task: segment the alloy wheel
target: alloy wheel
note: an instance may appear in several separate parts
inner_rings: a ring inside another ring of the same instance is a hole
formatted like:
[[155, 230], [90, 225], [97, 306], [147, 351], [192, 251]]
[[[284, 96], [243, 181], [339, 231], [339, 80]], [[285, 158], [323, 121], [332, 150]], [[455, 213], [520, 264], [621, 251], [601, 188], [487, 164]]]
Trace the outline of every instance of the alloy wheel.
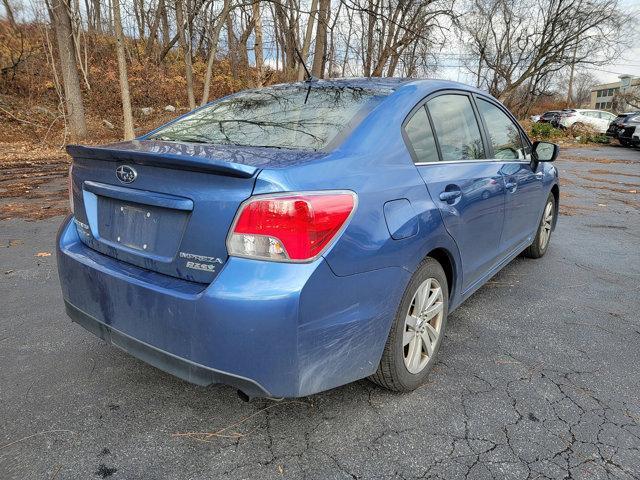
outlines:
[[553, 202], [548, 202], [546, 206], [544, 211], [540, 234], [539, 239], [541, 249], [544, 250], [548, 243], [551, 233], [554, 212], [553, 211]]
[[443, 321], [444, 308], [442, 288], [436, 278], [429, 278], [419, 286], [410, 304], [405, 320], [403, 334], [404, 363], [408, 371], [412, 374], [418, 374], [425, 368], [434, 355], [439, 339]]

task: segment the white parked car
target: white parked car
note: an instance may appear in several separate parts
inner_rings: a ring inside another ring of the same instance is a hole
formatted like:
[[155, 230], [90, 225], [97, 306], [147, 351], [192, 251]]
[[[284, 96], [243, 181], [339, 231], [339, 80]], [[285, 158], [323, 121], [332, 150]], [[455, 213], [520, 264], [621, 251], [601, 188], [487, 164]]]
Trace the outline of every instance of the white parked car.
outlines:
[[632, 135], [632, 145], [639, 146], [640, 146], [640, 126], [636, 126], [635, 129], [634, 133]]
[[572, 109], [562, 110], [559, 116], [558, 122], [561, 127], [568, 128], [590, 127], [599, 133], [604, 133], [608, 130], [609, 125], [616, 117], [616, 115], [602, 110]]

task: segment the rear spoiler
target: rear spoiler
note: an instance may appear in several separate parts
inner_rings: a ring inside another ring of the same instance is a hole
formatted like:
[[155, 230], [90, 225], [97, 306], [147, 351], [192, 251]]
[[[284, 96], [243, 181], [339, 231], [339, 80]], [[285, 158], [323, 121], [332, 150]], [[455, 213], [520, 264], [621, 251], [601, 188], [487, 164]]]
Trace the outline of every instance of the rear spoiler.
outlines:
[[228, 176], [243, 178], [249, 178], [255, 175], [259, 169], [255, 167], [238, 163], [206, 157], [183, 155], [168, 153], [157, 153], [96, 146], [67, 145], [66, 152], [74, 158], [84, 158], [115, 162], [123, 162], [141, 165], [155, 166], [164, 168], [222, 174]]

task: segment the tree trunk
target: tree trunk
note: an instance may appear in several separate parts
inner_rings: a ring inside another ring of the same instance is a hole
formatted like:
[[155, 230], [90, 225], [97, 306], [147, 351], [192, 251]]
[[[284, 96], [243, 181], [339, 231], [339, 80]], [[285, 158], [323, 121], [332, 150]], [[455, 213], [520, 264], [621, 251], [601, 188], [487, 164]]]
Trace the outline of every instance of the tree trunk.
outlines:
[[153, 23], [150, 28], [149, 36], [146, 43], [145, 48], [145, 56], [150, 57], [153, 51], [153, 48], [158, 36], [158, 33], [162, 16], [162, 8], [161, 1], [159, 1], [158, 6], [156, 10], [154, 18]]
[[569, 108], [572, 101], [573, 89], [573, 85], [575, 66], [576, 57], [577, 53], [577, 48], [578, 44], [576, 43], [573, 53], [571, 66], [570, 67], [570, 75], [568, 85], [567, 98], [566, 103], [566, 107]]
[[352, 32], [353, 28], [353, 14], [350, 13], [349, 9], [347, 9], [347, 16], [349, 24], [349, 28], [347, 36], [346, 43], [345, 52], [342, 66], [341, 75], [343, 77], [345, 77], [346, 67], [348, 62], [350, 45]]
[[318, 23], [316, 33], [316, 40], [313, 64], [312, 69], [312, 75], [317, 78], [323, 78], [324, 76], [325, 57], [327, 38], [327, 27], [329, 11], [331, 0], [319, 0]]
[[52, 17], [51, 19], [55, 30], [65, 93], [65, 107], [69, 121], [70, 131], [72, 139], [76, 141], [86, 138], [87, 133], [86, 122], [79, 76], [77, 69], [69, 8], [65, 0], [52, 0], [50, 12]]
[[116, 45], [120, 84], [123, 113], [124, 140], [129, 140], [133, 139], [135, 135], [134, 133], [132, 112], [128, 79], [127, 72], [127, 68], [125, 52], [125, 40], [122, 27], [120, 8], [119, 0], [112, 0], [113, 15], [116, 38]]
[[238, 63], [237, 58], [237, 48], [232, 15], [227, 15], [226, 21], [227, 39], [228, 53], [228, 57], [230, 64], [232, 74], [237, 74]]
[[161, 19], [162, 37], [163, 45], [165, 46], [169, 43], [170, 39], [170, 31], [169, 26], [168, 15], [165, 0], [159, 0], [159, 7], [158, 7], [161, 11]]
[[[305, 63], [306, 63], [312, 38], [314, 22], [315, 19], [318, 15], [317, 4], [318, 6], [318, 0], [312, 0], [310, 9], [309, 18], [306, 28], [302, 49], [301, 55]], [[298, 70], [298, 81], [302, 81], [304, 78], [306, 73], [303, 65], [301, 64]]]
[[263, 48], [263, 43], [262, 20], [259, 0], [254, 0], [252, 7], [254, 22], [255, 33], [254, 38], [254, 49], [255, 63], [258, 74], [258, 86], [263, 86], [264, 65]]
[[100, 0], [93, 0], [93, 13], [95, 30], [99, 33], [102, 33], [102, 26], [101, 9], [101, 5]]
[[214, 20], [214, 24], [211, 35], [210, 42], [210, 48], [208, 62], [205, 77], [201, 105], [205, 105], [208, 101], [212, 74], [213, 65], [217, 51], [220, 33], [226, 21], [227, 16], [229, 16], [231, 9], [231, 4], [230, 0], [224, 0], [223, 9], [219, 16]]
[[9, 3], [9, 0], [2, 0], [3, 5], [4, 5], [7, 18], [12, 28], [16, 29], [16, 23], [14, 15], [11, 7]]
[[185, 77], [186, 79], [189, 108], [193, 110], [196, 106], [193, 88], [193, 70], [190, 45], [185, 38], [185, 25], [183, 13], [183, 5], [182, 0], [175, 0], [176, 16], [176, 21], [178, 33], [178, 41], [184, 56], [185, 68]]

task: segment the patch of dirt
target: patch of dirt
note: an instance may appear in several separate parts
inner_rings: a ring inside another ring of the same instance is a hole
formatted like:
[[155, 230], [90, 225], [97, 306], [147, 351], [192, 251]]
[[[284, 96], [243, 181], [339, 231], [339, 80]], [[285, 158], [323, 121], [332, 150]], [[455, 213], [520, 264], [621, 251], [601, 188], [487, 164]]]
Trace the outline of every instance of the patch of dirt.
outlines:
[[563, 156], [562, 159], [565, 160], [594, 163], [603, 164], [633, 164], [637, 162], [631, 160], [613, 159], [593, 157], [583, 157], [567, 156]]
[[70, 160], [63, 150], [53, 147], [25, 142], [0, 143], [0, 220], [15, 218], [23, 218], [29, 220], [39, 220], [66, 214], [68, 210], [68, 199], [66, 185], [66, 180]]
[[618, 172], [613, 172], [608, 170], [600, 169], [591, 169], [587, 172], [594, 174], [604, 174], [609, 175], [622, 176], [636, 178], [640, 178], [640, 174], [633, 174]]
[[634, 183], [629, 183], [617, 181], [611, 179], [601, 178], [594, 177], [589, 175], [586, 175], [573, 171], [572, 172], [574, 175], [585, 180], [595, 182], [606, 183], [612, 185], [617, 185], [623, 187], [627, 187], [631, 190], [627, 193], [637, 193], [637, 190], [640, 189], [640, 184]]
[[619, 188], [609, 186], [599, 185], [583, 185], [584, 188], [598, 190], [604, 190], [618, 193], [634, 195], [638, 194], [638, 188], [631, 189]]
[[595, 207], [581, 206], [569, 204], [565, 204], [561, 203], [559, 207], [559, 215], [572, 216], [579, 214], [585, 214], [589, 212], [597, 211], [599, 209]]

